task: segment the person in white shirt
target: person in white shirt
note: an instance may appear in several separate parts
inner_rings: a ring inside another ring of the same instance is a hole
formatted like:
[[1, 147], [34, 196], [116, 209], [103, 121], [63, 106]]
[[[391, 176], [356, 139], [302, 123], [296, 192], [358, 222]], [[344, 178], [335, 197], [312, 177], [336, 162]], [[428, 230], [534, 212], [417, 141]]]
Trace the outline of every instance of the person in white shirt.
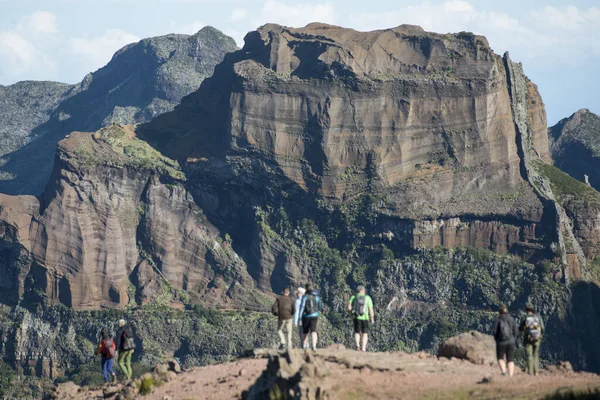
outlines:
[[306, 289], [302, 287], [298, 287], [296, 294], [297, 296], [295, 304], [294, 325], [298, 326], [298, 330], [300, 339], [300, 347], [302, 347], [303, 340], [303, 336], [302, 319], [300, 314], [300, 310], [303, 297], [306, 291]]

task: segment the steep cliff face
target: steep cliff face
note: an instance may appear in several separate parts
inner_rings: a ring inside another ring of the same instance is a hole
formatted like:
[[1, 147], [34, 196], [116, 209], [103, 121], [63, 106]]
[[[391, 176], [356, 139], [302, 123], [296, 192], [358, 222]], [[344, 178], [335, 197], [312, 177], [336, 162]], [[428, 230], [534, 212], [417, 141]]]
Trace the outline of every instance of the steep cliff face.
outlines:
[[[22, 229], [11, 219], [6, 219], [7, 232], [28, 231], [29, 245], [10, 233], [2, 243], [19, 278], [18, 296], [27, 296], [27, 281], [50, 302], [61, 302], [77, 308], [122, 307], [132, 299], [150, 298], [164, 286], [188, 292], [204, 303], [238, 307], [258, 307], [266, 303], [258, 292], [270, 292], [311, 279], [320, 285], [325, 299], [336, 307], [344, 303], [343, 292], [348, 286], [371, 279], [387, 251], [398, 257], [423, 247], [481, 247], [503, 254], [516, 254], [527, 260], [562, 264], [562, 273], [551, 272], [555, 280], [587, 275], [587, 261], [597, 253], [597, 226], [574, 207], [569, 208], [554, 181], [536, 166], [549, 159], [543, 105], [535, 86], [524, 76], [521, 66], [492, 53], [485, 38], [466, 33], [437, 35], [412, 26], [362, 33], [330, 25], [312, 24], [299, 30], [269, 24], [247, 35], [244, 49], [226, 56], [213, 75], [173, 110], [138, 128], [115, 125], [92, 134], [78, 132], [61, 142], [53, 176], [38, 206], [27, 208]], [[582, 200], [577, 189], [569, 200]]]
[[72, 131], [93, 131], [112, 123], [131, 124], [150, 121], [155, 116], [173, 109], [183, 97], [197, 89], [205, 78], [211, 75], [216, 64], [222, 61], [225, 54], [236, 50], [235, 40], [210, 27], [206, 27], [194, 35], [169, 35], [151, 38], [126, 46], [117, 52], [106, 66], [88, 75], [77, 85], [37, 82], [23, 82], [0, 89], [0, 119], [8, 122], [0, 131], [0, 155], [4, 156], [1, 171], [3, 178], [0, 182], [0, 192], [11, 194], [40, 194], [50, 177], [56, 144]]
[[[130, 298], [136, 291], [128, 292], [132, 281], [137, 281], [139, 291], [146, 291], [148, 284], [159, 281], [158, 289], [145, 297], [157, 295], [164, 284], [200, 295], [212, 290], [212, 299], [226, 306], [236, 300], [241, 307], [246, 289], [242, 286], [250, 281], [243, 263], [232, 250], [222, 248], [218, 230], [208, 222], [183, 185], [184, 177], [177, 163], [164, 157], [145, 143], [135, 138], [133, 130], [113, 125], [93, 134], [74, 132], [59, 145], [55, 170], [47, 189], [40, 201], [32, 197], [3, 197], [4, 256], [9, 262], [2, 266], [20, 278], [6, 283], [13, 290], [2, 293], [2, 301], [12, 303], [28, 294], [25, 276], [43, 300], [60, 303], [79, 309], [106, 307], [123, 307], [135, 298]], [[251, 302], [245, 306], [257, 306]]]
[[600, 190], [600, 117], [586, 109], [582, 109], [548, 129], [548, 134], [551, 140], [552, 157], [557, 167], [580, 181], [584, 181], [585, 174], [589, 177], [589, 182], [596, 190]]

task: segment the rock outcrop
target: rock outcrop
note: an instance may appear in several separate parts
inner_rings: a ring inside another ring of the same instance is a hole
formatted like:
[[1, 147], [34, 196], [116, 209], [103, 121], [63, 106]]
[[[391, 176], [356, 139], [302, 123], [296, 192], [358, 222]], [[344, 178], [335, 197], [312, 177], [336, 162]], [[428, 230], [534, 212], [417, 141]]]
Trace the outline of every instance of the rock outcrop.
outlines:
[[591, 186], [600, 191], [600, 117], [587, 109], [581, 109], [569, 117], [561, 120], [555, 125], [548, 129], [548, 134], [551, 140], [551, 152], [556, 166], [578, 180], [584, 182], [587, 174]]
[[438, 356], [449, 358], [465, 359], [479, 365], [492, 365], [496, 363], [495, 354], [495, 341], [493, 337], [476, 331], [470, 331], [445, 340], [441, 344], [438, 350]]
[[72, 131], [93, 131], [112, 123], [131, 124], [145, 122], [162, 113], [172, 110], [183, 97], [196, 90], [204, 79], [211, 75], [216, 64], [222, 61], [225, 54], [237, 50], [233, 39], [210, 27], [205, 27], [194, 35], [169, 35], [145, 39], [137, 43], [127, 45], [117, 52], [106, 66], [86, 76], [80, 84], [72, 85], [50, 82], [23, 82], [0, 88], [0, 154], [2, 158], [0, 192], [10, 194], [28, 194], [39, 195], [50, 177], [56, 144]]

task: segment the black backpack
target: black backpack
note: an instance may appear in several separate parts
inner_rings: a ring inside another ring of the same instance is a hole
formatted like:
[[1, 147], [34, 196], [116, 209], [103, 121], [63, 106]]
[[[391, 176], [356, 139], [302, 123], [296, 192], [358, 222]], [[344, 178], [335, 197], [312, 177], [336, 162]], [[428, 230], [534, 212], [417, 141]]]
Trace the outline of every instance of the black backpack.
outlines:
[[136, 348], [134, 340], [130, 331], [124, 331], [123, 333], [122, 342], [122, 346], [123, 350], [132, 350]]
[[513, 332], [510, 324], [508, 320], [505, 320], [501, 318], [499, 321], [498, 330], [497, 335], [498, 341], [502, 342], [507, 341], [513, 339]]
[[307, 297], [305, 305], [305, 310], [304, 314], [308, 315], [311, 314], [318, 312], [318, 304], [316, 296], [312, 294], [308, 294]]
[[352, 308], [355, 316], [360, 316], [365, 314], [366, 312], [366, 296], [362, 295], [357, 295], [354, 300]]

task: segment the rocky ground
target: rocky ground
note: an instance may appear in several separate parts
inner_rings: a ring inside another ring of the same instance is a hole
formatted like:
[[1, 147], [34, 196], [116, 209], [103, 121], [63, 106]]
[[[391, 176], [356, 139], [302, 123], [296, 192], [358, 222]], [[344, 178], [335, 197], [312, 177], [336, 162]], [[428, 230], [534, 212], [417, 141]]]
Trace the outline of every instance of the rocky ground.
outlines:
[[494, 365], [478, 365], [466, 360], [441, 358], [425, 353], [363, 353], [336, 347], [305, 353], [299, 350], [286, 353], [271, 351], [258, 351], [250, 357], [227, 363], [197, 368], [178, 373], [171, 371], [165, 374], [165, 382], [160, 383], [160, 379], [154, 379], [156, 386], [145, 396], [139, 394], [140, 379], [128, 387], [114, 386], [91, 388], [80, 388], [71, 383], [63, 384], [56, 389], [55, 398], [68, 399], [140, 398], [157, 400], [170, 399], [261, 399], [265, 398], [340, 399], [368, 398], [373, 399], [422, 399], [453, 398], [497, 399], [514, 398], [537, 399], [571, 398], [571, 394], [600, 395], [600, 375], [582, 372], [574, 372], [566, 365], [546, 367], [538, 377], [532, 377], [520, 371], [512, 378], [502, 376]]

